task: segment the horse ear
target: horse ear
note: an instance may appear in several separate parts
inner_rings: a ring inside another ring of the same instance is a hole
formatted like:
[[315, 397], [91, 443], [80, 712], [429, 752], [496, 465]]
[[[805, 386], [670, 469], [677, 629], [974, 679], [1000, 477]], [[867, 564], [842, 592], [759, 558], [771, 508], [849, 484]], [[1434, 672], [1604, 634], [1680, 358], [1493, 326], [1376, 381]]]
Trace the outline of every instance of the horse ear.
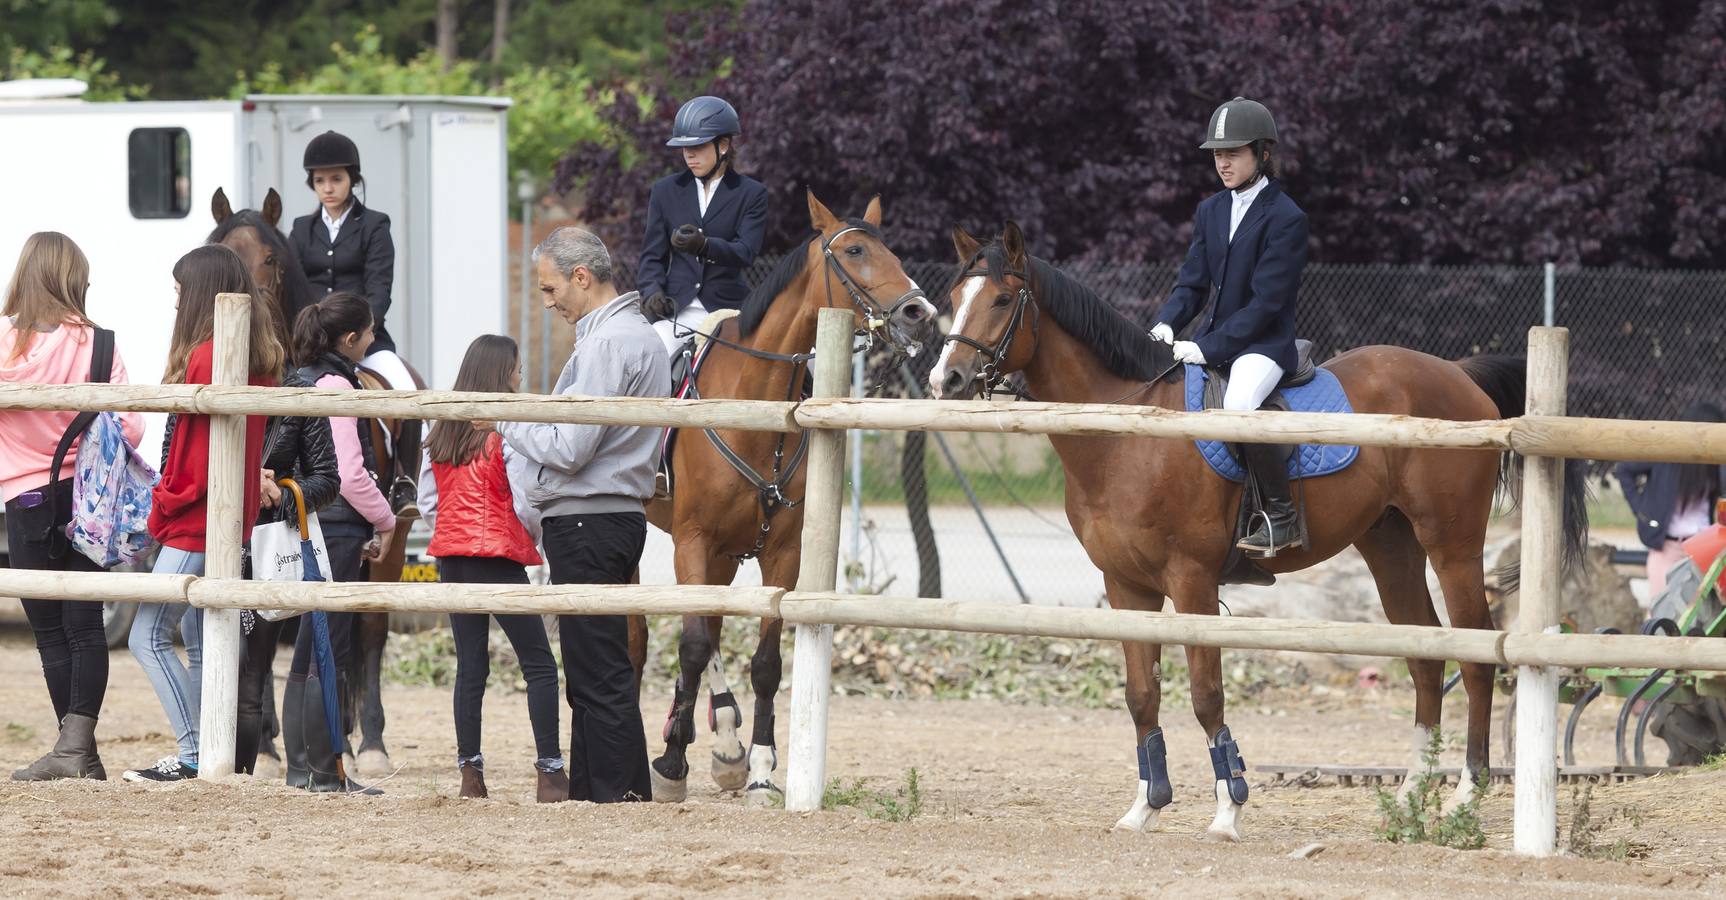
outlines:
[[268, 192], [260, 211], [261, 216], [266, 223], [273, 227], [277, 226], [280, 220], [282, 211], [282, 200], [276, 189], [271, 188]]
[[1002, 233], [1002, 243], [1006, 261], [1010, 267], [1026, 272], [1027, 257], [1023, 235], [1019, 226], [1013, 220], [1008, 220]]
[[212, 198], [212, 215], [218, 226], [233, 214], [231, 206], [222, 188], [218, 187]]
[[878, 228], [880, 227], [882, 219], [882, 211], [880, 195], [876, 194], [870, 199], [863, 216], [864, 221]]
[[839, 220], [826, 206], [819, 201], [811, 189], [806, 188], [807, 198], [812, 226], [815, 231], [823, 233], [837, 225]]
[[968, 233], [962, 226], [954, 225], [952, 232], [952, 238], [954, 246], [961, 264], [966, 264], [975, 258], [981, 247], [981, 242]]

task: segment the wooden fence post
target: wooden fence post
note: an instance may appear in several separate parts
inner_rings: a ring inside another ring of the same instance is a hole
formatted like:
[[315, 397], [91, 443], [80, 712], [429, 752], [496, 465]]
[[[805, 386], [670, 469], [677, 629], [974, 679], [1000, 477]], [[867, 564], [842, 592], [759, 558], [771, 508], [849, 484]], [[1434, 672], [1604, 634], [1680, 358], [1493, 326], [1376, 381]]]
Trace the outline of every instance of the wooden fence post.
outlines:
[[[212, 415], [209, 447], [205, 577], [240, 579], [242, 538], [256, 516], [243, 509], [246, 478], [258, 478], [258, 461], [246, 459], [246, 416], [240, 415]], [[200, 779], [222, 779], [234, 773], [238, 683], [241, 648], [239, 610], [205, 609], [202, 632], [203, 652], [200, 724], [199, 728]], [[247, 294], [217, 294], [214, 331], [213, 385], [246, 385], [249, 379], [251, 300]]]
[[[1557, 821], [1556, 805], [1558, 672], [1552, 667], [1521, 666], [1517, 669], [1515, 728], [1514, 849], [1524, 855], [1549, 856], [1555, 852]], [[1525, 633], [1557, 632], [1559, 627], [1563, 530], [1563, 458], [1531, 457], [1526, 460], [1523, 483], [1521, 549], [1521, 585], [1516, 630]], [[1564, 416], [1567, 404], [1568, 330], [1563, 328], [1536, 327], [1529, 330], [1525, 411], [1530, 415]]]
[[[795, 631], [788, 767], [785, 798], [787, 811], [819, 811], [824, 790], [833, 629], [832, 624], [798, 624]], [[812, 436], [807, 467], [798, 591], [833, 591], [836, 586], [845, 446], [845, 432], [837, 430], [816, 430]], [[813, 397], [844, 397], [848, 392], [851, 369], [853, 317], [851, 310], [824, 309], [819, 312]]]

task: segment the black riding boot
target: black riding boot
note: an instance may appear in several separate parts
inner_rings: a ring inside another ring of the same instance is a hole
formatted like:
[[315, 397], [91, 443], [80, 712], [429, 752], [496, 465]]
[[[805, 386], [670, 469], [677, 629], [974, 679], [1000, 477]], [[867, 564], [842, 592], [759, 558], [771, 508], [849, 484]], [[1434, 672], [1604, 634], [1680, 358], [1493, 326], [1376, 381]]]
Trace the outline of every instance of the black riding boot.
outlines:
[[1280, 550], [1300, 545], [1297, 511], [1291, 498], [1287, 468], [1290, 448], [1280, 445], [1246, 444], [1239, 447], [1252, 483], [1257, 485], [1260, 508], [1254, 516], [1252, 529], [1246, 537], [1237, 543], [1237, 547], [1252, 556], [1263, 558], [1273, 557]]
[[286, 785], [290, 787], [305, 788], [310, 780], [307, 760], [303, 698], [305, 694], [306, 678], [300, 675], [289, 675], [282, 703], [281, 716]]
[[302, 704], [302, 724], [304, 729], [307, 765], [310, 771], [309, 791], [318, 792], [335, 792], [380, 795], [380, 790], [359, 785], [346, 777], [342, 762], [341, 748], [331, 742], [322, 687], [317, 675], [307, 676]]
[[417, 505], [417, 480], [421, 456], [422, 422], [415, 420], [405, 420], [397, 423], [392, 456], [393, 479], [390, 496], [392, 510], [399, 519], [418, 519], [421, 514]]

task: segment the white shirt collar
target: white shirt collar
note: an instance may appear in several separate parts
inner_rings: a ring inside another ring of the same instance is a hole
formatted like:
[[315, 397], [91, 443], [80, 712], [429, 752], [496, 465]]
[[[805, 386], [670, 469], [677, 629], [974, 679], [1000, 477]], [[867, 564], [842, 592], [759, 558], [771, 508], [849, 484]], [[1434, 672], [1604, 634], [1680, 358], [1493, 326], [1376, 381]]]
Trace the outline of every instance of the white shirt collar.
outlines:
[[339, 217], [332, 219], [328, 212], [327, 207], [320, 207], [322, 219], [330, 233], [332, 241], [333, 240], [351, 213], [355, 204], [350, 201]]
[[1249, 207], [1268, 184], [1270, 179], [1261, 177], [1244, 191], [1233, 192], [1233, 202], [1236, 207]]
[[713, 178], [710, 183], [698, 178], [695, 180], [698, 193], [698, 202], [700, 214], [704, 216], [723, 179], [719, 178]]

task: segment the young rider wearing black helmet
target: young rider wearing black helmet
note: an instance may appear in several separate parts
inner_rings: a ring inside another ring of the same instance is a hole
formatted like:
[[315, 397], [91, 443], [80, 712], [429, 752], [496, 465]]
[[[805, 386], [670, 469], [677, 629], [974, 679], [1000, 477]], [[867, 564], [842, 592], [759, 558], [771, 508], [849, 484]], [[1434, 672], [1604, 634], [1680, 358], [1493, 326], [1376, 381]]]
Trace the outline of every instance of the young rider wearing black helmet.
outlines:
[[736, 171], [735, 141], [740, 132], [739, 116], [730, 104], [718, 97], [700, 96], [685, 103], [677, 113], [668, 147], [680, 148], [686, 171], [663, 178], [652, 186], [645, 238], [635, 278], [650, 319], [660, 319], [655, 326], [672, 354], [688, 333], [678, 334], [678, 327], [697, 327], [712, 310], [740, 308], [749, 288], [742, 274], [760, 252], [768, 214], [768, 193], [761, 183]]
[[[374, 324], [372, 350], [360, 364], [381, 376], [395, 390], [414, 390], [416, 385], [385, 326], [385, 316], [391, 305], [395, 255], [389, 216], [366, 207], [353, 195], [354, 187], [364, 185], [358, 148], [350, 138], [329, 130], [309, 142], [303, 157], [308, 187], [317, 195], [320, 211], [296, 218], [289, 237], [317, 299], [344, 291], [365, 297], [372, 309]], [[391, 440], [394, 464], [386, 492], [394, 512], [402, 518], [418, 518], [417, 487], [422, 424], [417, 421], [400, 421]]]
[[[1191, 246], [1170, 298], [1158, 314], [1151, 336], [1172, 345], [1177, 360], [1229, 371], [1224, 407], [1230, 410], [1256, 410], [1295, 366], [1295, 302], [1307, 254], [1308, 226], [1306, 214], [1282, 191], [1273, 154], [1278, 132], [1269, 110], [1257, 102], [1239, 96], [1215, 109], [1201, 148], [1213, 151], [1216, 171], [1225, 189], [1202, 202], [1197, 210]], [[1264, 558], [1298, 543], [1297, 514], [1289, 493], [1286, 446], [1246, 443], [1239, 448], [1253, 481], [1258, 485], [1263, 514], [1239, 547]], [[1217, 298], [1212, 313], [1190, 342], [1173, 338], [1205, 309], [1213, 288]]]

